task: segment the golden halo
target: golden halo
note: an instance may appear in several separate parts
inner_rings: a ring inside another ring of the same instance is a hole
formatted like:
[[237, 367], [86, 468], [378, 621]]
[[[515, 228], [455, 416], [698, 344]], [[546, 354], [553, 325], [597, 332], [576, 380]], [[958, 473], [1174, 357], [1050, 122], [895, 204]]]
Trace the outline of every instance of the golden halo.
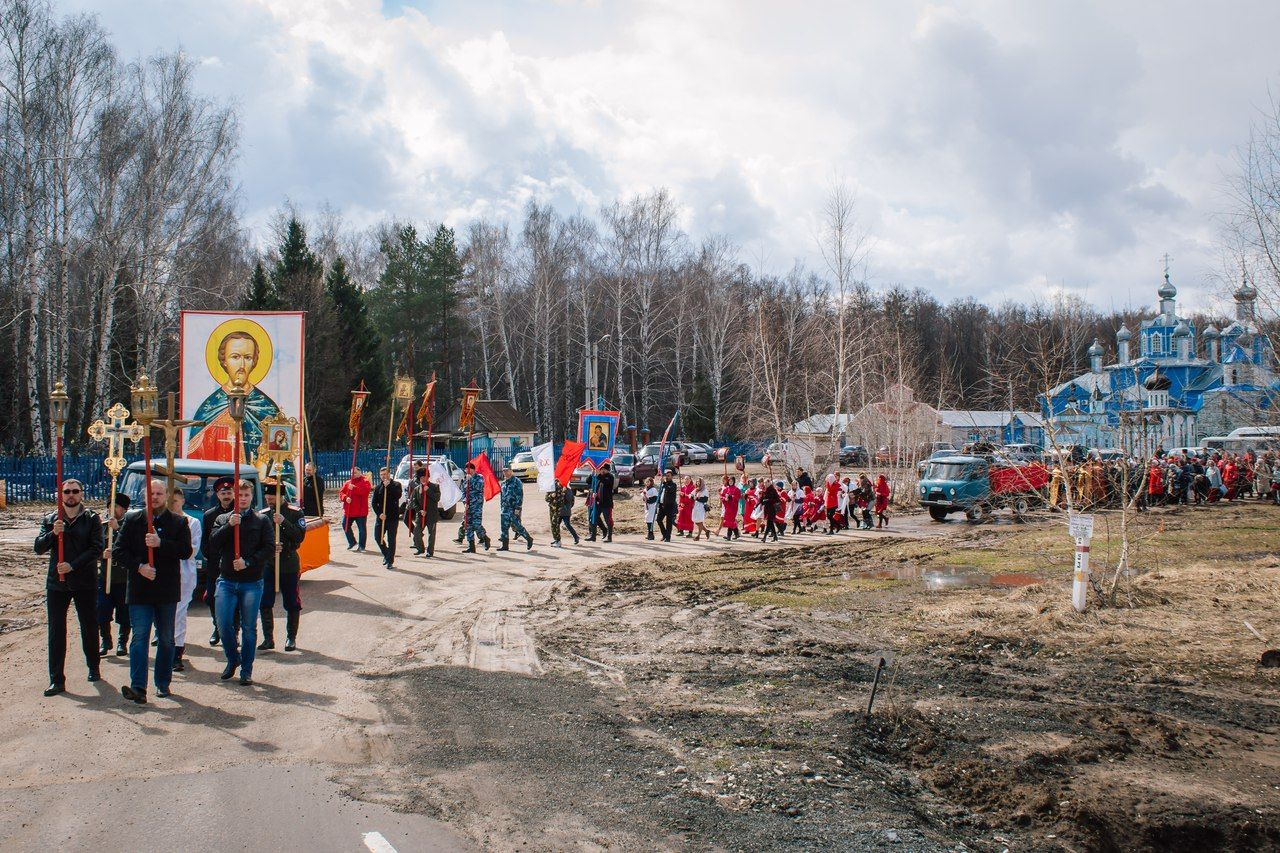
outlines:
[[227, 320], [216, 327], [206, 342], [206, 363], [210, 374], [221, 387], [229, 381], [229, 374], [220, 362], [218, 357], [220, 344], [227, 335], [236, 332], [248, 333], [258, 345], [258, 358], [248, 378], [250, 385], [257, 386], [265, 377], [269, 371], [273, 360], [273, 350], [270, 337], [259, 324], [249, 318], [241, 317]]

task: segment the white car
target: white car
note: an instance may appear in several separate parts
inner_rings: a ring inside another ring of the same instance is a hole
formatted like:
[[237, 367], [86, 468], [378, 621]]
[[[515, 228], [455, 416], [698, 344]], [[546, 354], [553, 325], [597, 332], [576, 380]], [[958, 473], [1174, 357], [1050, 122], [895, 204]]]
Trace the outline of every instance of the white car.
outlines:
[[[410, 455], [406, 454], [401, 458], [394, 472], [394, 479], [401, 484], [403, 492], [407, 499], [411, 466], [411, 462], [420, 463], [426, 461], [426, 457], [421, 454]], [[452, 480], [461, 487], [464, 475], [464, 471], [454, 463], [447, 456], [439, 455], [434, 455], [429, 458], [431, 463], [439, 462], [444, 464]], [[375, 486], [377, 481], [375, 476]]]

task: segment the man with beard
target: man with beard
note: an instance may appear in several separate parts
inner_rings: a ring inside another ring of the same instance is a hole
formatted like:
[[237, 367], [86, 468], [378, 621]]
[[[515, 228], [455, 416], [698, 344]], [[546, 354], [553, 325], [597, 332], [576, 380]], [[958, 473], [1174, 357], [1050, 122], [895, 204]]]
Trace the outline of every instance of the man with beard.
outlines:
[[[44, 696], [53, 696], [65, 691], [65, 660], [68, 609], [74, 603], [90, 682], [99, 681], [100, 652], [96, 642], [97, 564], [104, 547], [104, 536], [100, 518], [83, 504], [83, 486], [77, 479], [65, 479], [62, 485], [62, 509], [45, 516], [33, 546], [36, 554], [49, 554], [46, 588], [49, 686], [44, 691]], [[59, 538], [62, 542], [61, 561], [58, 552]]]
[[[175, 620], [181, 582], [181, 561], [190, 557], [193, 550], [190, 527], [184, 518], [180, 518], [169, 509], [169, 491], [163, 479], [151, 480], [146, 506], [127, 514], [113, 549], [114, 563], [127, 573], [127, 594], [132, 632], [129, 648], [130, 683], [121, 687], [123, 697], [139, 704], [145, 704], [152, 626], [156, 629], [157, 644], [154, 679], [157, 697], [169, 697], [175, 648]], [[150, 513], [153, 532], [148, 532], [147, 517]]]
[[307, 463], [304, 468], [304, 476], [302, 484], [302, 509], [306, 516], [316, 517], [324, 515], [323, 497], [324, 493], [324, 482], [317, 476], [315, 463]]

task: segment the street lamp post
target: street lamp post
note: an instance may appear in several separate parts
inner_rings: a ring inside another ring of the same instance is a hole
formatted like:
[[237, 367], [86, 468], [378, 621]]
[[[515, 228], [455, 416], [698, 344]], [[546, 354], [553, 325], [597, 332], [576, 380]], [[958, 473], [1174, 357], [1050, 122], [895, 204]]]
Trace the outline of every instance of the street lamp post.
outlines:
[[[153, 511], [150, 505], [151, 467], [150, 432], [152, 422], [158, 417], [158, 393], [156, 387], [145, 374], [141, 374], [136, 385], [131, 386], [131, 406], [136, 422], [141, 426], [143, 447], [145, 484], [144, 511], [147, 523], [148, 535], [154, 533]], [[154, 558], [153, 549], [148, 545], [148, 565], [154, 566]]]
[[587, 348], [586, 373], [586, 392], [585, 409], [595, 409], [598, 405], [600, 393], [598, 368], [599, 364], [599, 345], [611, 338], [611, 334], [607, 334], [597, 340], [590, 343]]
[[[234, 511], [239, 514], [242, 510], [239, 504], [240, 486], [240, 464], [243, 453], [242, 448], [242, 428], [248, 393], [241, 382], [235, 382], [231, 391], [227, 392], [228, 402], [228, 413], [235, 426], [233, 468], [234, 491], [233, 502]], [[233, 553], [236, 560], [241, 559], [239, 528], [237, 524], [233, 529]]]

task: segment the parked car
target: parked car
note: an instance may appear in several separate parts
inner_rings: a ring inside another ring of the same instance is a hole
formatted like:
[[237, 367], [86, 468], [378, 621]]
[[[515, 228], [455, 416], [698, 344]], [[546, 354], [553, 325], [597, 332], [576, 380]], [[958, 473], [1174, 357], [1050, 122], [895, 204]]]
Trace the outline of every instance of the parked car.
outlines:
[[841, 465], [853, 466], [858, 465], [865, 465], [869, 463], [869, 452], [863, 445], [846, 445], [841, 448], [839, 452], [839, 461]]
[[531, 451], [523, 451], [514, 455], [509, 463], [515, 476], [525, 482], [533, 482], [537, 480], [538, 469]]
[[799, 449], [787, 442], [774, 442], [767, 446], [761, 462], [767, 466], [783, 466], [793, 470], [798, 467], [807, 464], [800, 458]]
[[711, 454], [708, 450], [708, 446], [696, 443], [684, 442], [680, 442], [679, 447], [684, 456], [684, 462], [681, 464], [704, 464], [711, 460]]
[[[394, 479], [400, 483], [403, 489], [406, 500], [408, 494], [411, 462], [420, 463], [427, 459], [422, 454], [410, 455], [406, 454], [402, 457], [395, 470]], [[431, 463], [439, 462], [443, 463], [451, 478], [460, 488], [465, 474], [449, 457], [442, 455], [433, 455], [429, 457]]]
[[1026, 443], [1005, 444], [999, 454], [1011, 461], [1043, 461], [1043, 450], [1037, 445]]
[[1117, 462], [1122, 461], [1129, 456], [1124, 451], [1118, 448], [1095, 448], [1089, 451], [1089, 458], [1105, 462]]
[[[570, 488], [576, 491], [583, 492], [589, 491], [591, 487], [591, 479], [595, 471], [589, 464], [584, 462], [575, 468], [570, 481]], [[614, 493], [623, 485], [621, 475], [615, 469]], [[627, 477], [631, 476], [631, 466], [627, 465]], [[618, 453], [609, 459], [611, 466]], [[626, 456], [630, 457], [629, 452]]]
[[647, 477], [657, 477], [659, 471], [656, 456], [644, 456], [627, 452], [615, 452], [610, 460], [619, 486], [632, 486], [642, 484]]

